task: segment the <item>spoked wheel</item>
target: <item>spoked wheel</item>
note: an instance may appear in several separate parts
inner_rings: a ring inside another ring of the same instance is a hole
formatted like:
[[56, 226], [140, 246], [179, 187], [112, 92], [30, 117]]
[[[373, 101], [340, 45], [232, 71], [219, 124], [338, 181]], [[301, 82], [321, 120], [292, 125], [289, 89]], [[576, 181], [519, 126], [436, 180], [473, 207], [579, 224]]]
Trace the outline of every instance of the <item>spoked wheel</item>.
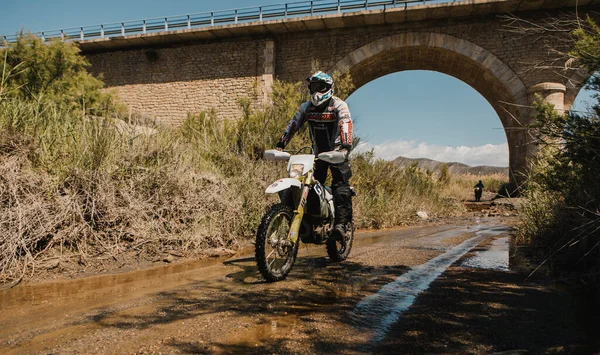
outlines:
[[295, 261], [298, 251], [298, 247], [299, 241], [293, 244], [288, 241], [288, 235], [294, 214], [291, 208], [284, 205], [278, 204], [271, 207], [263, 217], [257, 232], [255, 248], [255, 255], [258, 267], [262, 275], [267, 281], [272, 282], [283, 280], [290, 271]]
[[335, 262], [338, 262], [346, 260], [351, 250], [354, 236], [354, 228], [352, 223], [351, 226], [350, 231], [347, 232], [343, 240], [335, 239], [331, 238], [327, 240], [326, 245], [327, 252], [331, 260]]

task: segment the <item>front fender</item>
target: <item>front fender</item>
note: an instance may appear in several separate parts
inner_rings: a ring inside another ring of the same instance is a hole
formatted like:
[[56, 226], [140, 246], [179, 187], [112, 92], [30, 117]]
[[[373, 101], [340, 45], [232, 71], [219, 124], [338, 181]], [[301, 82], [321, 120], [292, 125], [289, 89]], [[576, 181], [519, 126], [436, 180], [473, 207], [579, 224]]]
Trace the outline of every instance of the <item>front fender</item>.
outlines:
[[278, 180], [273, 183], [266, 189], [265, 193], [271, 194], [279, 192], [287, 189], [293, 186], [299, 188], [301, 188], [301, 183], [298, 179], [290, 178], [284, 178]]

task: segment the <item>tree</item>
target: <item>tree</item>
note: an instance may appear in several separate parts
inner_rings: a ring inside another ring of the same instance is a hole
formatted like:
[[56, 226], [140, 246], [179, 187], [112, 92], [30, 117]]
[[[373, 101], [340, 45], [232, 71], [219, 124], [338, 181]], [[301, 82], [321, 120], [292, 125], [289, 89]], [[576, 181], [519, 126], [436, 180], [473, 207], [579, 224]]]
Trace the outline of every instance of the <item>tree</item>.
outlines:
[[[544, 103], [536, 105], [537, 112], [536, 122], [532, 127], [537, 134], [540, 145], [540, 153], [532, 167], [528, 181], [528, 190], [526, 194], [530, 201], [525, 208], [524, 223], [520, 233], [520, 240], [547, 251], [547, 257], [558, 271], [576, 272], [580, 274], [591, 275], [600, 269], [600, 186], [597, 182], [600, 175], [600, 80], [597, 73], [600, 69], [600, 29], [589, 16], [581, 25], [571, 32], [572, 45], [570, 51], [563, 53], [568, 56], [567, 69], [581, 67], [593, 73], [586, 84], [587, 88], [597, 93], [590, 112], [583, 113], [573, 112], [558, 114], [551, 105]], [[598, 275], [590, 277], [597, 281]]]
[[78, 46], [71, 42], [63, 42], [57, 39], [45, 43], [33, 34], [22, 34], [15, 43], [7, 43], [5, 48], [0, 49], [0, 68], [3, 74], [0, 83], [0, 98], [17, 97], [27, 100], [44, 100], [54, 102], [66, 110], [79, 109], [93, 110], [113, 104], [109, 96], [100, 91], [103, 85], [101, 80], [92, 76], [87, 70], [90, 65], [85, 57], [81, 55]]

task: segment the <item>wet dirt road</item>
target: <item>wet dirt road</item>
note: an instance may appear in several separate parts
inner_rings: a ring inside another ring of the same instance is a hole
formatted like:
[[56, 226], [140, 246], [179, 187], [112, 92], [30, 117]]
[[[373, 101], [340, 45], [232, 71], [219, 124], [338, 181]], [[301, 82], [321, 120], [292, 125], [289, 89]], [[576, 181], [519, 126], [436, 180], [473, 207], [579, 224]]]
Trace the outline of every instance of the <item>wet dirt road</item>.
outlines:
[[[341, 263], [329, 263], [324, 246], [310, 247], [302, 246], [294, 269], [285, 281], [272, 284], [261, 281], [250, 249], [232, 258], [185, 263], [129, 273], [36, 285], [22, 285], [10, 290], [0, 290], [0, 353], [60, 354], [83, 353], [348, 353], [396, 352], [380, 345], [389, 343], [389, 331], [402, 323], [402, 316], [424, 290], [449, 267], [461, 263], [490, 264], [500, 270], [508, 265], [507, 237], [510, 229], [499, 220], [469, 221], [461, 225], [452, 225], [404, 228], [395, 230], [358, 233], [349, 259]], [[479, 245], [483, 252], [488, 249], [492, 256], [468, 252]]]

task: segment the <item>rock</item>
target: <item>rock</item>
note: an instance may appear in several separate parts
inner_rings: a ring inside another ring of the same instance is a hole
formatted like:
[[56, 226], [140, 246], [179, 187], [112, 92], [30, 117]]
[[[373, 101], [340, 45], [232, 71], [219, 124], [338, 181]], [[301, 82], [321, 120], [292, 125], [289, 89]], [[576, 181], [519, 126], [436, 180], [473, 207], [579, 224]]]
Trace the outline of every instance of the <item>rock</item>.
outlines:
[[175, 259], [175, 257], [171, 255], [167, 255], [161, 259], [165, 262], [170, 263], [174, 261]]
[[418, 217], [424, 220], [428, 219], [429, 218], [427, 213], [424, 211], [418, 211], [417, 214]]

